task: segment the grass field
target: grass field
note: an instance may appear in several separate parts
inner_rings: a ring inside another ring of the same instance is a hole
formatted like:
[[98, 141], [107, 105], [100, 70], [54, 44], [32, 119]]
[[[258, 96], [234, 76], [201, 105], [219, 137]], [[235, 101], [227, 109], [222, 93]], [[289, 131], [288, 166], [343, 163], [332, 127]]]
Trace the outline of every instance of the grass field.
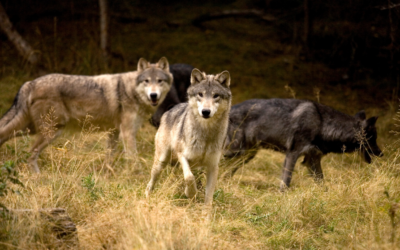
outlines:
[[[40, 162], [42, 172], [39, 176], [31, 174], [21, 159], [27, 159], [28, 137], [7, 144], [2, 151], [1, 158], [2, 162], [11, 160], [19, 163], [20, 179], [24, 184], [25, 188], [18, 188], [20, 195], [12, 194], [1, 200], [7, 207], [36, 209], [54, 207], [64, 207], [78, 227], [78, 235], [82, 249], [263, 249], [341, 249], [345, 248], [364, 249], [398, 249], [400, 241], [396, 227], [392, 224], [389, 210], [394, 209], [394, 220], [399, 222], [399, 212], [394, 205], [400, 198], [400, 181], [398, 163], [400, 154], [397, 143], [384, 146], [385, 157], [374, 161], [371, 165], [363, 164], [357, 154], [326, 156], [322, 163], [326, 178], [323, 186], [314, 183], [303, 166], [298, 166], [294, 175], [292, 188], [283, 194], [279, 192], [280, 174], [284, 155], [270, 151], [261, 151], [253, 161], [243, 167], [233, 179], [226, 181], [220, 180], [215, 194], [211, 221], [207, 220], [203, 212], [204, 189], [195, 200], [185, 199], [183, 192], [183, 178], [180, 168], [171, 166], [165, 169], [152, 197], [148, 201], [144, 196], [144, 190], [149, 177], [152, 159], [154, 128], [146, 124], [139, 136], [139, 148], [141, 153], [135, 161], [118, 160], [114, 165], [114, 175], [104, 167], [105, 149], [105, 133], [92, 133], [91, 129], [86, 129], [81, 133], [59, 139], [43, 153]], [[33, 219], [27, 220], [2, 220], [1, 245], [9, 249], [41, 249], [55, 246], [51, 236], [44, 233], [41, 223]], [[221, 174], [230, 164], [225, 162], [221, 168]], [[199, 175], [200, 180], [205, 181], [203, 176]]]
[[[400, 164], [399, 137], [390, 133], [399, 122], [394, 120], [398, 105], [397, 97], [387, 85], [368, 79], [349, 85], [341, 84], [343, 69], [330, 69], [323, 65], [303, 60], [296, 45], [279, 43], [278, 29], [251, 19], [231, 19], [207, 22], [203, 30], [188, 25], [169, 28], [157, 14], [150, 22], [134, 24], [113, 24], [111, 48], [125, 57], [113, 59], [107, 67], [102, 62], [98, 45], [96, 19], [75, 22], [52, 19], [31, 23], [33, 29], [25, 35], [41, 53], [48, 71], [72, 74], [95, 74], [135, 70], [137, 60], [141, 57], [154, 61], [165, 55], [171, 63], [188, 63], [211, 74], [227, 69], [232, 75], [233, 102], [237, 103], [250, 98], [292, 97], [309, 99], [329, 105], [345, 113], [354, 114], [361, 109], [366, 109], [368, 116], [378, 115], [378, 143], [384, 152], [384, 157], [374, 159], [373, 164], [362, 163], [358, 154], [329, 155], [323, 158], [322, 165], [326, 179], [322, 186], [313, 182], [305, 168], [298, 164], [289, 190], [283, 194], [279, 192], [280, 177], [284, 154], [263, 150], [248, 164], [244, 165], [231, 180], [220, 179], [215, 193], [211, 222], [206, 219], [203, 208], [204, 190], [193, 201], [184, 197], [182, 170], [178, 167], [170, 166], [165, 169], [150, 199], [145, 199], [144, 190], [149, 179], [153, 158], [155, 129], [146, 123], [138, 134], [138, 159], [116, 159], [113, 173], [105, 167], [106, 133], [97, 133], [95, 128], [86, 123], [81, 133], [67, 134], [58, 139], [41, 154], [39, 165], [42, 173], [38, 175], [31, 174], [26, 165], [31, 137], [22, 137], [8, 142], [0, 149], [0, 165], [12, 160], [16, 164], [23, 187], [13, 186], [20, 194], [9, 194], [0, 200], [7, 207], [13, 209], [37, 209], [55, 207], [64, 207], [77, 226], [80, 249], [400, 249], [399, 223], [400, 219]], [[42, 223], [32, 217], [21, 219], [1, 219], [0, 249], [35, 249], [62, 248], [52, 236], [45, 233]], [[37, 73], [22, 61], [7, 41], [1, 41], [0, 61], [0, 110], [3, 114], [10, 106], [16, 93], [23, 82], [37, 77]], [[222, 161], [220, 175], [233, 164], [242, 164]], [[200, 180], [204, 183], [205, 177], [199, 174]], [[176, 18], [187, 18], [178, 14]]]

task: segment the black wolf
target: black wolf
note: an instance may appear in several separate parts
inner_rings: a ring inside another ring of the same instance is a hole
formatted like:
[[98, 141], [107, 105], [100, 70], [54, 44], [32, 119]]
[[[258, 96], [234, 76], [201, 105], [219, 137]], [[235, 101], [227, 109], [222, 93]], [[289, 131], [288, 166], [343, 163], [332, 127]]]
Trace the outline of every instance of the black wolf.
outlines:
[[159, 127], [161, 118], [164, 113], [169, 110], [176, 105], [183, 102], [187, 102], [187, 90], [191, 84], [190, 81], [191, 73], [194, 67], [188, 64], [171, 64], [170, 67], [170, 71], [173, 76], [173, 83], [164, 101], [160, 104], [158, 108], [150, 120], [150, 123], [157, 128]]
[[[289, 187], [296, 161], [300, 156], [304, 155], [303, 164], [308, 168], [316, 180], [323, 180], [323, 175], [320, 160], [327, 153], [338, 153], [359, 151], [365, 161], [371, 163], [370, 155], [381, 156], [382, 152], [377, 144], [377, 133], [375, 125], [377, 117], [367, 119], [364, 111], [358, 112], [354, 117], [337, 111], [332, 108], [312, 101], [293, 99], [254, 99], [232, 106], [230, 114], [230, 121], [224, 155], [228, 157], [244, 157], [246, 162], [250, 161], [255, 155], [259, 148], [266, 148], [284, 152], [286, 156], [283, 167], [281, 191]], [[238, 167], [231, 172], [232, 177]]]

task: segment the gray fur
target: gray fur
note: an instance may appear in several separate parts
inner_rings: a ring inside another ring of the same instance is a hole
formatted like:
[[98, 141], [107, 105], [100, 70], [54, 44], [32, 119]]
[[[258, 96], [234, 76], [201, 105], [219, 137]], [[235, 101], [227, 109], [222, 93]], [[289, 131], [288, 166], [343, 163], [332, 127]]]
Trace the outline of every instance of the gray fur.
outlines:
[[[125, 151], [135, 155], [136, 149], [135, 135], [143, 120], [151, 116], [165, 97], [170, 88], [173, 78], [170, 73], [167, 59], [163, 56], [157, 64], [151, 64], [141, 57], [138, 63], [138, 71], [116, 74], [110, 74], [94, 76], [82, 76], [58, 74], [50, 74], [25, 83], [21, 87], [10, 110], [0, 119], [0, 145], [14, 136], [16, 131], [25, 131], [29, 129], [32, 134], [37, 133], [37, 139], [32, 148], [29, 163], [35, 172], [40, 172], [37, 163], [37, 158], [41, 151], [45, 147], [60, 134], [65, 127], [72, 127], [85, 119], [87, 115], [91, 116], [91, 122], [102, 130], [116, 129], [116, 135], [109, 137], [111, 146], [119, 134], [125, 146]], [[42, 118], [53, 108], [57, 132], [50, 138], [46, 138], [40, 130], [47, 127]], [[149, 95], [153, 93], [153, 98]]]
[[218, 163], [220, 159], [228, 125], [229, 112], [231, 103], [231, 93], [229, 88], [230, 80], [229, 72], [225, 71], [215, 76], [202, 73], [197, 69], [193, 69], [191, 77], [191, 85], [188, 90], [189, 102], [177, 105], [162, 116], [161, 123], [156, 135], [155, 142], [156, 147], [153, 167], [151, 173], [151, 179], [147, 185], [146, 196], [149, 196], [162, 169], [173, 158], [179, 161], [183, 170], [186, 185], [185, 194], [190, 198], [194, 197], [197, 192], [195, 183], [195, 179], [191, 171], [194, 168], [205, 168], [207, 175], [207, 181], [205, 201], [207, 205], [212, 205], [212, 197], [216, 183], [218, 171]]
[[[301, 155], [305, 155], [303, 163], [308, 168], [316, 180], [323, 180], [323, 175], [320, 162], [323, 155], [331, 152], [336, 153], [359, 151], [366, 162], [371, 163], [371, 155], [383, 155], [376, 142], [377, 136], [375, 125], [377, 117], [366, 118], [364, 110], [353, 116], [348, 115], [337, 111], [330, 107], [310, 101], [294, 99], [254, 99], [232, 106], [230, 117], [230, 122], [226, 144], [225, 156], [229, 158], [241, 156], [245, 158], [245, 162], [251, 161], [259, 148], [267, 148], [286, 153], [283, 170], [281, 190], [289, 187], [294, 167], [297, 160]], [[364, 139], [360, 140], [358, 134], [364, 133]], [[232, 176], [238, 167], [231, 172]]]

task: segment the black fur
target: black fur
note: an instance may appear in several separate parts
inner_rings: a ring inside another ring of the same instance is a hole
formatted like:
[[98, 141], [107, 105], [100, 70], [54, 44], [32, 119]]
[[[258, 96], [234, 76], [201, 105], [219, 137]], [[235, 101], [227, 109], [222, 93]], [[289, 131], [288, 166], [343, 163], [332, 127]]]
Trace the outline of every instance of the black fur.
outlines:
[[[324, 179], [320, 163], [322, 156], [328, 153], [338, 153], [360, 151], [365, 161], [371, 163], [371, 155], [379, 156], [383, 154], [376, 143], [377, 135], [375, 124], [377, 117], [366, 119], [364, 111], [359, 112], [354, 117], [337, 111], [330, 107], [310, 101], [294, 99], [254, 99], [232, 106], [231, 110], [225, 156], [230, 157], [244, 156], [246, 162], [252, 159], [259, 148], [267, 148], [277, 150], [286, 154], [282, 177], [283, 181], [282, 189], [289, 187], [294, 167], [297, 160], [301, 155], [305, 156], [303, 162], [317, 180]], [[231, 174], [232, 175], [237, 171], [236, 167]]]
[[153, 116], [151, 117], [150, 122], [152, 125], [158, 128], [159, 127], [161, 118], [164, 113], [169, 110], [176, 105], [183, 102], [187, 102], [187, 90], [190, 85], [190, 79], [191, 73], [194, 67], [190, 65], [186, 64], [171, 64], [170, 67], [170, 71], [173, 75], [174, 79], [171, 88], [163, 102], [160, 105]]

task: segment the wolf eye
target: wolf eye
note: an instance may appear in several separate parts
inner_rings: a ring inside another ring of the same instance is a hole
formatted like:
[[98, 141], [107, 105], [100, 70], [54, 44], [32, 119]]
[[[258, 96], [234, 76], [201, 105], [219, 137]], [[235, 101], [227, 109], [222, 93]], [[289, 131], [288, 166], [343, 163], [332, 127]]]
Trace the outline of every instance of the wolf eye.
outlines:
[[149, 80], [147, 79], [144, 81], [147, 83], [149, 83]]
[[203, 97], [203, 94], [201, 93], [197, 94], [201, 97]]
[[219, 96], [220, 95], [216, 94], [212, 97], [215, 99], [219, 97]]
[[160, 79], [159, 78], [158, 83], [162, 83], [164, 81]]

